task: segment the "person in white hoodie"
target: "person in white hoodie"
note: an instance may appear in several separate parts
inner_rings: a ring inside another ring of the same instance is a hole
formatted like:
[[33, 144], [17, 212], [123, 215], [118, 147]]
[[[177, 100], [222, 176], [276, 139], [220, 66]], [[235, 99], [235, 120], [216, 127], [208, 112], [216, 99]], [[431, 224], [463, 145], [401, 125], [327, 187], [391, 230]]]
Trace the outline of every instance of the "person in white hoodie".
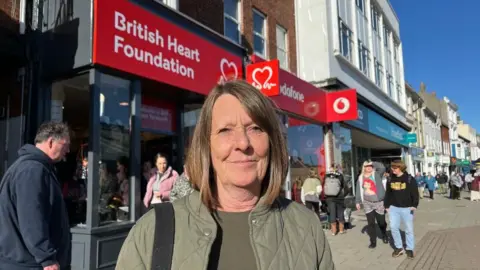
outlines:
[[322, 184], [318, 177], [318, 176], [314, 168], [310, 169], [309, 176], [304, 182], [301, 189], [301, 200], [305, 205], [308, 208], [314, 211], [319, 214], [320, 205], [321, 205], [320, 197], [322, 190]]

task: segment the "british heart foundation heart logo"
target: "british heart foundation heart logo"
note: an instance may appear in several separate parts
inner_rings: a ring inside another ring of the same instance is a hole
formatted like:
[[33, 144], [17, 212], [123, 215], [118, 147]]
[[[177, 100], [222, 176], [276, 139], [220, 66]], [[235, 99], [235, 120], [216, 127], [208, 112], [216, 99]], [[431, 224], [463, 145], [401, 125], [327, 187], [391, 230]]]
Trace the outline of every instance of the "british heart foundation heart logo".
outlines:
[[220, 83], [224, 83], [229, 80], [234, 80], [238, 78], [238, 69], [236, 64], [224, 58], [222, 58], [220, 62], [220, 68], [221, 74]]
[[266, 66], [262, 68], [257, 68], [253, 70], [252, 75], [252, 82], [253, 86], [257, 88], [259, 90], [269, 90], [277, 85], [275, 83], [271, 83], [270, 80], [271, 80], [273, 75], [273, 71], [271, 67], [270, 66]]

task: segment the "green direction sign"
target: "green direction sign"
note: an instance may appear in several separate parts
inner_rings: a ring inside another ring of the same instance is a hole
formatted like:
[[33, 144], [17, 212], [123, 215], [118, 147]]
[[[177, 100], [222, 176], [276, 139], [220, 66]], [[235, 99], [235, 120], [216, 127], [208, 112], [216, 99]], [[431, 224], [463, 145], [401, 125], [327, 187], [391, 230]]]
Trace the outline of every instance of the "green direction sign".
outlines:
[[417, 141], [417, 134], [415, 133], [407, 133], [409, 134], [405, 134], [405, 138], [404, 138], [406, 143], [416, 143]]

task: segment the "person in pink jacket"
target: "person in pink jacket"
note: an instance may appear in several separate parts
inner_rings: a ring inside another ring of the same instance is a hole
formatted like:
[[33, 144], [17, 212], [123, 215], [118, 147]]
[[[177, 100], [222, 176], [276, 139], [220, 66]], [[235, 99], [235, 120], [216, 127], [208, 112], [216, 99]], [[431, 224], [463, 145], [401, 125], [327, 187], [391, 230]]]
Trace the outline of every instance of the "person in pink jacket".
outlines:
[[169, 201], [169, 196], [172, 189], [173, 185], [178, 177], [178, 173], [170, 167], [168, 165], [167, 159], [165, 155], [161, 154], [157, 154], [155, 158], [155, 162], [156, 168], [147, 185], [146, 193], [143, 201], [145, 206], [149, 208], [151, 204], [161, 203], [163, 201]]

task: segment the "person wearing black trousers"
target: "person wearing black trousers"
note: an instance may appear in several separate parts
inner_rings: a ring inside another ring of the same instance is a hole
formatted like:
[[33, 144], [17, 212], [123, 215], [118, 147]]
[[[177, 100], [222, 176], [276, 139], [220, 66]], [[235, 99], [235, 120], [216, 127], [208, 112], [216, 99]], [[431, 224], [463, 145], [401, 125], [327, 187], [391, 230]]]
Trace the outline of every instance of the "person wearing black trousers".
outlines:
[[385, 188], [383, 181], [382, 172], [374, 171], [373, 162], [369, 161], [365, 161], [363, 164], [363, 169], [358, 179], [358, 184], [356, 187], [356, 207], [359, 211], [362, 203], [366, 215], [368, 224], [367, 226], [367, 230], [370, 240], [369, 248], [372, 249], [376, 248], [377, 239], [376, 226], [375, 221], [376, 221], [382, 233], [382, 239], [385, 244], [390, 243], [386, 231], [387, 225], [385, 219], [385, 210], [384, 206]]

